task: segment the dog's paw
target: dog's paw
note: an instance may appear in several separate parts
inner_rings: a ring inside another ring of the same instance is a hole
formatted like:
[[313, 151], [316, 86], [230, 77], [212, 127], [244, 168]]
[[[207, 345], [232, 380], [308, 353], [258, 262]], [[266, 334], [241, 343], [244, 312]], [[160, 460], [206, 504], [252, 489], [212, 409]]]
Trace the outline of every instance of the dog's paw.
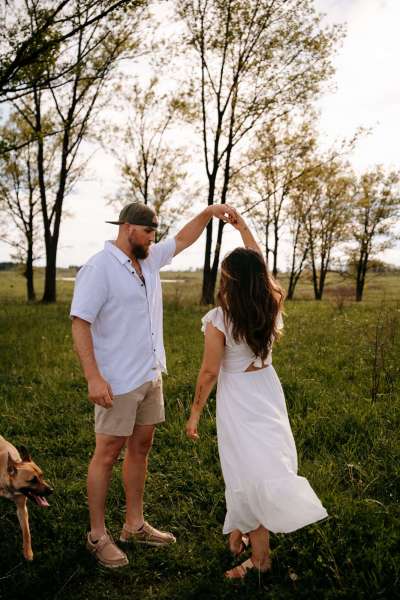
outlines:
[[27, 550], [22, 554], [24, 554], [24, 558], [28, 561], [32, 561], [33, 559], [33, 554], [32, 550]]

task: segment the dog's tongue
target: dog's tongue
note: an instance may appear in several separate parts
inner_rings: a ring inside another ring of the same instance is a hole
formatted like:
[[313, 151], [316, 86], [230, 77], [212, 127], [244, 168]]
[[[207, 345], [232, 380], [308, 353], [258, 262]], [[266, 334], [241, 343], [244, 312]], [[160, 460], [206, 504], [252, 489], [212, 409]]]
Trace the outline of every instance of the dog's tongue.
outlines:
[[35, 501], [40, 507], [47, 507], [50, 505], [44, 497], [33, 494], [32, 494]]

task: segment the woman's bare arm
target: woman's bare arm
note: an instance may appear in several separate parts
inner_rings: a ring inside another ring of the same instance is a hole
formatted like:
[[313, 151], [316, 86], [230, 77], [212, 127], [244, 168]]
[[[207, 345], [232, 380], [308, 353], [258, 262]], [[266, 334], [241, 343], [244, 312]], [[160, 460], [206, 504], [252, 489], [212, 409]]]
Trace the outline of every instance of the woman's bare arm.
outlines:
[[237, 214], [236, 218], [229, 216], [229, 223], [231, 224], [240, 232], [244, 246], [249, 249], [251, 249], [261, 254], [262, 254], [261, 248], [255, 239], [251, 231], [246, 223], [244, 219], [241, 215]]
[[224, 334], [209, 322], [206, 327], [203, 360], [197, 381], [194, 400], [191, 409], [191, 414], [186, 425], [186, 433], [188, 437], [195, 439], [199, 438], [197, 430], [199, 420], [202, 412], [218, 376], [225, 346], [225, 338]]

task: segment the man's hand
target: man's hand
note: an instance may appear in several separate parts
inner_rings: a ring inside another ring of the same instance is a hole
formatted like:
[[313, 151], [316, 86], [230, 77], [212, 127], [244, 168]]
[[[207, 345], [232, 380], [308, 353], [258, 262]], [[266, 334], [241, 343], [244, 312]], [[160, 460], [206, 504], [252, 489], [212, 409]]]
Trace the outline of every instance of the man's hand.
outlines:
[[197, 430], [199, 418], [197, 415], [191, 415], [188, 420], [186, 424], [186, 434], [190, 439], [197, 440], [199, 437]]
[[210, 211], [213, 216], [218, 218], [222, 220], [226, 223], [233, 223], [239, 216], [236, 209], [227, 204], [216, 204], [211, 206], [210, 207]]
[[97, 404], [106, 408], [111, 408], [113, 404], [113, 396], [111, 388], [107, 381], [100, 376], [98, 376], [88, 380], [88, 393], [89, 399], [93, 404]]

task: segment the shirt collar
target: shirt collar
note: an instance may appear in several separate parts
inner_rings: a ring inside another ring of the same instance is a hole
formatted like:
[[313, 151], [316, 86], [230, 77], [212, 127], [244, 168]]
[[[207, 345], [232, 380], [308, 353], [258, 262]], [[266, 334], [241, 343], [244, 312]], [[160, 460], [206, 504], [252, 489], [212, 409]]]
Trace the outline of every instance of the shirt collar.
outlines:
[[118, 259], [118, 260], [123, 266], [127, 263], [131, 263], [131, 259], [110, 240], [106, 240], [104, 247], [104, 250], [108, 252]]

